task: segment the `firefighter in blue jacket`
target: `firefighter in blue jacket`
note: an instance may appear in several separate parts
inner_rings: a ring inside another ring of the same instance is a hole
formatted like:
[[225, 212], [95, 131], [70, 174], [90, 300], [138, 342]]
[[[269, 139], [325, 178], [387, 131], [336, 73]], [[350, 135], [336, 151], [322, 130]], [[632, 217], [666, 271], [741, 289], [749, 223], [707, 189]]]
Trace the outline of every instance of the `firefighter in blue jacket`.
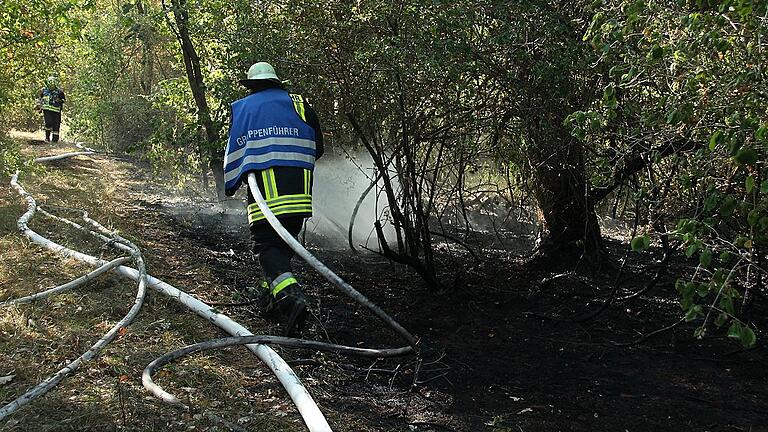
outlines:
[[45, 128], [45, 141], [59, 142], [61, 120], [61, 114], [65, 98], [64, 91], [58, 86], [58, 79], [54, 76], [49, 76], [46, 81], [46, 86], [38, 93], [38, 106], [43, 112]]
[[[271, 210], [290, 234], [296, 237], [302, 229], [304, 218], [312, 216], [312, 189], [315, 160], [322, 156], [324, 150], [322, 133], [316, 113], [301, 95], [287, 93], [271, 64], [260, 62], [251, 66], [245, 79], [239, 82], [251, 91], [248, 96], [232, 103], [232, 122], [224, 160], [225, 182], [225, 193], [231, 197], [242, 183], [247, 185], [247, 173], [254, 172], [261, 193]], [[304, 294], [291, 268], [291, 262], [294, 252], [278, 235], [268, 223], [248, 189], [248, 217], [254, 253], [258, 255], [264, 278], [260, 294], [262, 314], [266, 316], [280, 315], [286, 320], [285, 335], [298, 335], [302, 331], [307, 313]]]

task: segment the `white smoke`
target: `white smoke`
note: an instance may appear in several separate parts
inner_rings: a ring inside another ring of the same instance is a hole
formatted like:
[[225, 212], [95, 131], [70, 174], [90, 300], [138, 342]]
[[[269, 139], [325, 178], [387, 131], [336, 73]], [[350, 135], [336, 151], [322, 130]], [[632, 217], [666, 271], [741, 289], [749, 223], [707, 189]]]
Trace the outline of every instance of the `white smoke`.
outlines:
[[[366, 152], [354, 155], [351, 159], [332, 154], [327, 154], [317, 162], [314, 172], [313, 199], [313, 217], [306, 220], [305, 231], [298, 237], [325, 249], [340, 250], [349, 250], [348, 230], [352, 213], [360, 197], [376, 175], [371, 158]], [[220, 230], [249, 238], [246, 208], [245, 187], [241, 187], [237, 194], [237, 198], [225, 204], [190, 204], [189, 195], [181, 195], [177, 197], [159, 196], [157, 200], [167, 212], [187, 227], [204, 230]], [[364, 252], [366, 248], [379, 252], [379, 244], [374, 228], [374, 221], [381, 219], [385, 235], [392, 248], [397, 244], [393, 228], [386, 220], [387, 200], [383, 193], [377, 198], [383, 187], [382, 180], [370, 191], [360, 206], [355, 220], [353, 234], [353, 244], [358, 251]]]
[[[348, 230], [352, 213], [359, 199], [376, 175], [371, 158], [367, 153], [361, 152], [349, 158], [329, 154], [318, 160], [314, 173], [313, 200], [313, 217], [306, 222], [306, 238], [321, 244], [324, 248], [348, 249]], [[378, 218], [384, 223], [387, 201], [383, 194], [377, 199], [377, 195], [384, 183], [380, 180], [378, 185], [370, 191], [360, 206], [355, 220], [353, 234], [353, 245], [360, 250], [360, 245], [375, 250], [379, 249], [378, 242], [374, 228], [374, 223]], [[394, 231], [390, 225], [384, 224], [384, 230], [387, 241], [394, 244]]]

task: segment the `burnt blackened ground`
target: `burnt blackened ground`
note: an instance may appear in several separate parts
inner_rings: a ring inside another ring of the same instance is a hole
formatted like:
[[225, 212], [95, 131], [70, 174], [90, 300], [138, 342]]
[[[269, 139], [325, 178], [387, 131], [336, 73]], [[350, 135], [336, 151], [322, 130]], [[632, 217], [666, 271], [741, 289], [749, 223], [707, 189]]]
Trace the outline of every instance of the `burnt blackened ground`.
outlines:
[[[719, 333], [697, 340], [691, 337], [696, 323], [683, 323], [630, 346], [621, 346], [680, 320], [671, 273], [684, 270], [685, 263], [677, 262], [651, 291], [635, 299], [617, 302], [596, 317], [580, 324], [567, 321], [584, 317], [602, 306], [618, 279], [617, 299], [643, 288], [652, 275], [650, 256], [627, 255], [620, 245], [611, 245], [615, 260], [628, 259], [620, 274], [580, 276], [565, 273], [567, 269], [530, 267], [523, 259], [505, 254], [484, 252], [481, 264], [457, 249], [440, 252], [442, 291], [430, 292], [415, 273], [371, 254], [365, 255], [319, 249], [309, 240], [308, 246], [322, 261], [422, 339], [422, 357], [372, 361], [314, 353], [283, 351], [285, 358], [296, 360], [300, 377], [314, 384], [311, 391], [337, 430], [502, 431], [551, 431], [768, 430], [768, 376], [765, 345], [746, 351]], [[244, 287], [258, 279], [258, 266], [250, 254], [246, 226], [234, 230], [230, 214], [210, 212], [180, 214], [177, 210], [159, 207], [155, 210], [201, 250], [214, 274], [226, 283], [219, 302], [241, 298]], [[357, 346], [390, 347], [403, 344], [371, 314], [338, 293], [303, 263], [295, 262], [313, 311], [305, 338]], [[255, 311], [246, 306], [229, 312], [249, 314], [257, 320]], [[765, 316], [765, 310], [757, 304], [754, 316]]]
[[[490, 247], [505, 232], [467, 237], [482, 259], [479, 263], [457, 246], [438, 245], [441, 291], [431, 292], [412, 271], [373, 255], [326, 249], [323, 237], [307, 238], [308, 249], [422, 340], [422, 356], [379, 361], [276, 348], [292, 365], [336, 431], [768, 431], [766, 345], [747, 351], [714, 330], [701, 341], [691, 337], [697, 322], [683, 323], [628, 347], [615, 345], [635, 341], [680, 320], [673, 275], [691, 271], [687, 262], [675, 262], [654, 289], [634, 300], [617, 301], [594, 319], [575, 324], [571, 318], [582, 318], [602, 307], [618, 279], [617, 300], [642, 289], [651, 278], [657, 256], [630, 254], [619, 245], [611, 244], [611, 254], [623, 274], [571, 274], [568, 267], [532, 265], [513, 253], [526, 247]], [[194, 411], [183, 414], [148, 397], [138, 378], [148, 362], [165, 351], [224, 334], [174, 302], [151, 291], [138, 321], [96, 361], [2, 426], [2, 430], [228, 430], [208, 417], [209, 412], [250, 430], [295, 432], [306, 430], [284, 391], [262, 363], [243, 348], [197, 356], [168, 367], [157, 379], [169, 390], [190, 400]], [[142, 248], [150, 273], [208, 302], [258, 334], [280, 334], [280, 325], [261, 319], [252, 305], [227, 306], [249, 300], [247, 291], [259, 278], [258, 265], [252, 254], [241, 203], [211, 204], [193, 196], [181, 197], [151, 181], [153, 177], [130, 162], [88, 156], [52, 164], [45, 175], [25, 177], [22, 182], [40, 203], [87, 209], [93, 217], [116, 228]], [[367, 311], [340, 294], [298, 259], [295, 270], [304, 284], [312, 312], [305, 338], [368, 347], [394, 347], [403, 343]], [[134, 287], [101, 293], [97, 286], [51, 309], [44, 305], [18, 310], [20, 320], [7, 325], [9, 333], [23, 330], [27, 317], [56, 324], [64, 336], [47, 341], [34, 333], [28, 344], [35, 347], [70, 338], [98, 338], [99, 334], [91, 325], [66, 329], [67, 318], [86, 297], [120, 305], [119, 295], [130, 296]], [[8, 375], [14, 367], [18, 378], [3, 387], [6, 403], [39, 380], [21, 365], [30, 363], [43, 372], [83, 351], [75, 346], [59, 358], [41, 359], [23, 352], [6, 354], [24, 361], [0, 371]], [[40, 253], [16, 235], [14, 219], [22, 212], [22, 201], [9, 189], [0, 194], [0, 206], [6, 216], [2, 238], [17, 249], [19, 264]], [[32, 224], [46, 235], [77, 248], [100, 252], [42, 218]], [[762, 298], [751, 311], [760, 344], [764, 339], [766, 309]], [[45, 271], [18, 265], [20, 280], [28, 281], [25, 290], [33, 291]], [[49, 268], [58, 268], [60, 259], [51, 255]], [[107, 308], [96, 302], [88, 313]], [[55, 285], [52, 276], [42, 286]]]

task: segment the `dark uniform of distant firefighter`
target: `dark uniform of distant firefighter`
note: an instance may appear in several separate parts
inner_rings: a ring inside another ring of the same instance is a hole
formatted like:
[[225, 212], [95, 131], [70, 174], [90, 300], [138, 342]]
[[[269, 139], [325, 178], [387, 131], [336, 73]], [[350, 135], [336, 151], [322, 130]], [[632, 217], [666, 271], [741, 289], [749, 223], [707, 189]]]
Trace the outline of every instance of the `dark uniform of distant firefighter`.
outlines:
[[[321, 128], [315, 112], [301, 95], [287, 93], [271, 64], [260, 62], [251, 66], [245, 79], [239, 82], [250, 90], [249, 96], [232, 103], [232, 123], [224, 160], [225, 182], [225, 193], [232, 197], [241, 184], [247, 184], [247, 173], [254, 172], [261, 193], [271, 210], [290, 234], [296, 237], [301, 231], [304, 219], [312, 215], [312, 189], [315, 160], [322, 156], [324, 148]], [[291, 262], [294, 252], [271, 227], [248, 189], [248, 217], [254, 253], [258, 255], [264, 278], [259, 296], [263, 316], [282, 316], [286, 321], [285, 335], [298, 335], [302, 331], [307, 313], [304, 294], [292, 271]]]
[[38, 96], [38, 106], [42, 111], [44, 117], [45, 139], [47, 141], [58, 142], [60, 137], [61, 115], [65, 98], [64, 91], [58, 86], [58, 79], [54, 76], [49, 76], [46, 81], [46, 85], [40, 92]]

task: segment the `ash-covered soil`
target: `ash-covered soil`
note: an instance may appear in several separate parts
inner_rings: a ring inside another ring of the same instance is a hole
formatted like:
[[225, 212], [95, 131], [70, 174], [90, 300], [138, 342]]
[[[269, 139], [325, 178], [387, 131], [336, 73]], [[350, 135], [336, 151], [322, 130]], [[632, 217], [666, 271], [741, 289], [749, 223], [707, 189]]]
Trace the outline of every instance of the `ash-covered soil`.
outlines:
[[[610, 243], [613, 257], [628, 260], [617, 279], [616, 268], [604, 274], [566, 274], [569, 269], [530, 266], [521, 256], [484, 250], [479, 263], [459, 247], [440, 247], [442, 289], [432, 293], [414, 272], [369, 253], [323, 249], [323, 237], [307, 238], [308, 249], [422, 340], [423, 352], [420, 358], [372, 361], [308, 353], [288, 353], [289, 358], [310, 360], [298, 368], [302, 374], [318, 381], [317, 401], [342, 415], [363, 419], [359, 430], [482, 431], [593, 431], [768, 430], [768, 373], [764, 367], [768, 358], [764, 344], [748, 351], [719, 334], [694, 340], [694, 323], [682, 323], [656, 335], [647, 335], [676, 323], [681, 315], [677, 302], [673, 273], [685, 271], [686, 263], [678, 261], [645, 296], [616, 302], [596, 317], [580, 323], [567, 322], [586, 317], [602, 307], [618, 278], [622, 282], [615, 296], [620, 299], [644, 288], [651, 278], [653, 265], [661, 257], [630, 254], [618, 243]], [[209, 264], [221, 280], [230, 280], [229, 291], [238, 292], [258, 277], [258, 267], [250, 253], [245, 222], [233, 220], [232, 212], [179, 212], [177, 208], [159, 206], [154, 209], [209, 255]], [[296, 260], [296, 266], [314, 311], [305, 338], [359, 346], [392, 347], [402, 343], [367, 311], [340, 295], [308, 266]], [[764, 322], [765, 304], [756, 306], [755, 316]], [[334, 425], [341, 430], [347, 430], [342, 422]]]

